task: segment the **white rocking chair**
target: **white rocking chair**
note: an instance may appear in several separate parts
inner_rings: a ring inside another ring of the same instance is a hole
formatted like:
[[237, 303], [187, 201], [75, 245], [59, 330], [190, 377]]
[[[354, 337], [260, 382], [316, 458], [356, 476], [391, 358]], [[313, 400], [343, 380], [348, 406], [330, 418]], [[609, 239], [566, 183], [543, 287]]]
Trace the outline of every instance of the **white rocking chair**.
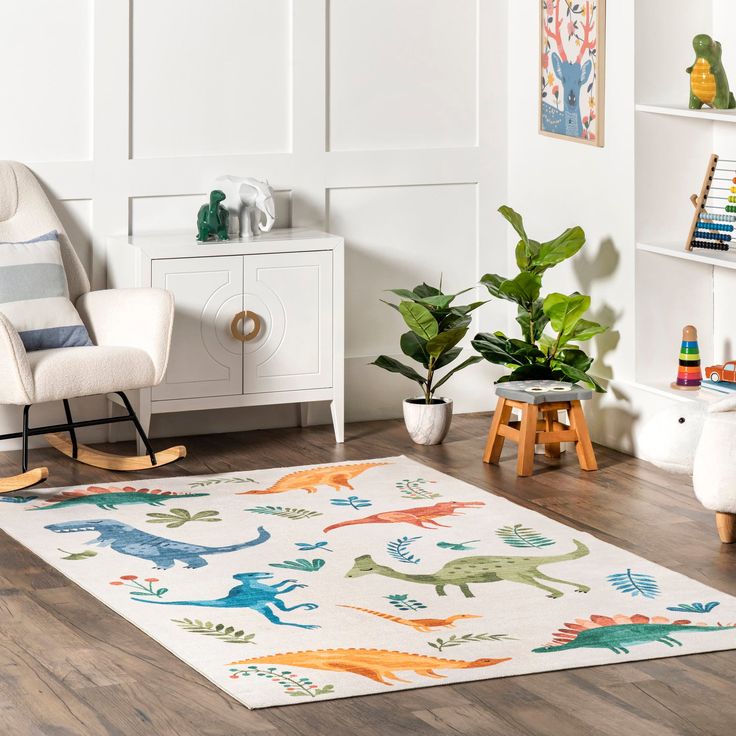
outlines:
[[[24, 406], [22, 432], [0, 435], [0, 440], [22, 438], [22, 474], [0, 479], [0, 493], [21, 490], [48, 477], [47, 467], [28, 470], [28, 441], [31, 436], [44, 435], [51, 445], [73, 459], [97, 467], [114, 470], [142, 470], [172, 462], [186, 455], [185, 447], [177, 446], [155, 453], [124, 391], [159, 385], [167, 366], [173, 319], [173, 298], [167, 291], [147, 288], [91, 291], [88, 277], [44, 191], [28, 168], [16, 162], [0, 162], [0, 241], [21, 242], [52, 230], [57, 230], [71, 299], [86, 326], [94, 345], [41, 350], [27, 353], [17, 331], [0, 309], [0, 404]], [[147, 455], [122, 457], [94, 450], [77, 442], [76, 432], [78, 428], [125, 421], [132, 422], [147, 451]], [[74, 421], [68, 400], [75, 398], [108, 393], [118, 393], [128, 414], [94, 420]], [[67, 423], [43, 427], [29, 427], [29, 414], [33, 404], [63, 400]]]

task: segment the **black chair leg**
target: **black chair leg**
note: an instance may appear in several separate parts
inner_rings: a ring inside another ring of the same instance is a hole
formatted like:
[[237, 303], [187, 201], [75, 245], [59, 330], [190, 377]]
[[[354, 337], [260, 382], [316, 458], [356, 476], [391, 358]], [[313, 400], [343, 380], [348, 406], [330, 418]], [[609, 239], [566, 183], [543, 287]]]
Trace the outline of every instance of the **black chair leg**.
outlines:
[[72, 443], [72, 455], [75, 460], [78, 456], [78, 445], [76, 431], [73, 425], [73, 419], [70, 407], [69, 401], [65, 398], [63, 402], [67, 423], [70, 425], [69, 430], [70, 439]]
[[29, 427], [29, 414], [31, 405], [25, 405], [23, 409], [23, 420], [22, 443], [22, 472], [24, 473], [28, 471], [28, 451], [29, 437], [28, 433]]
[[147, 435], [142, 426], [128, 398], [124, 392], [116, 392], [123, 402], [125, 407], [128, 412], [129, 416], [142, 440], [153, 465], [157, 464], [155, 453], [151, 445]]

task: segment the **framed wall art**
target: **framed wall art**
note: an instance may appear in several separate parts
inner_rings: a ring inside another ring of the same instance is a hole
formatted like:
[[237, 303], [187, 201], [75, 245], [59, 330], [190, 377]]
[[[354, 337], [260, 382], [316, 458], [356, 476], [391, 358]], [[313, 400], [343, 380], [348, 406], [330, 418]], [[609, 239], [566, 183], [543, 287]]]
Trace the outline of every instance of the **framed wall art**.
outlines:
[[605, 47], [605, 0], [540, 0], [541, 78], [539, 114], [539, 132], [544, 135], [600, 147], [604, 145]]

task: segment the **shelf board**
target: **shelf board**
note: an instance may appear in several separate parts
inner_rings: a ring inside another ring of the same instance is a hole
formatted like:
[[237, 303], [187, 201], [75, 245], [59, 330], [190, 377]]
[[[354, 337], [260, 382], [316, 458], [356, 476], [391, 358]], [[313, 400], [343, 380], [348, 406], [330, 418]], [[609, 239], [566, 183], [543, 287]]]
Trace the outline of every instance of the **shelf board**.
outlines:
[[736, 269], [736, 253], [717, 251], [707, 251], [703, 250], [687, 251], [682, 243], [650, 243], [638, 242], [637, 250], [673, 258], [710, 265], [717, 268]]
[[663, 115], [720, 122], [723, 123], [736, 123], [736, 110], [716, 110], [705, 108], [698, 110], [692, 110], [685, 107], [673, 105], [659, 105], [637, 104], [636, 111], [652, 114]]
[[[713, 404], [730, 397], [736, 396], [736, 393], [723, 393], [705, 388], [702, 388], [697, 391], [685, 391], [673, 389], [670, 383], [658, 382], [640, 382], [635, 385], [640, 388], [648, 392], [664, 397], [684, 402], [696, 402], [708, 405]], [[675, 366], [674, 371], [676, 371], [676, 359]]]

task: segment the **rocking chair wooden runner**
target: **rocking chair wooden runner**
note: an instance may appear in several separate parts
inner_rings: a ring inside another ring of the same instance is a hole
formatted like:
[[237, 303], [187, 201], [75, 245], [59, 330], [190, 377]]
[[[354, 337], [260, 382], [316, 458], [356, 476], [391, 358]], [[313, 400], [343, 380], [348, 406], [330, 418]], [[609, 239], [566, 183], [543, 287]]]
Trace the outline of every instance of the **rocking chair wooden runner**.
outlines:
[[[35, 177], [24, 165], [14, 162], [0, 162], [0, 242], [21, 242], [53, 230], [57, 232], [70, 297], [89, 333], [94, 345], [57, 348], [27, 352], [17, 331], [0, 309], [0, 404], [23, 406], [22, 431], [0, 435], [0, 440], [22, 438], [22, 474], [0, 479], [0, 494], [26, 488], [49, 477], [47, 467], [28, 469], [28, 446], [30, 437], [44, 435], [50, 444], [72, 459], [100, 468], [124, 471], [144, 470], [172, 462], [186, 455], [185, 447], [177, 446], [155, 453], [125, 392], [158, 385], [163, 378], [168, 359], [173, 321], [173, 298], [167, 291], [147, 288], [91, 291], [86, 273], [50, 203]], [[122, 457], [92, 449], [78, 442], [76, 431], [82, 428], [121, 422], [132, 422], [146, 449], [147, 455]], [[118, 394], [127, 414], [91, 420], [74, 421], [69, 399], [99, 394]], [[30, 427], [29, 417], [32, 404], [63, 401], [66, 423], [40, 427]]]

